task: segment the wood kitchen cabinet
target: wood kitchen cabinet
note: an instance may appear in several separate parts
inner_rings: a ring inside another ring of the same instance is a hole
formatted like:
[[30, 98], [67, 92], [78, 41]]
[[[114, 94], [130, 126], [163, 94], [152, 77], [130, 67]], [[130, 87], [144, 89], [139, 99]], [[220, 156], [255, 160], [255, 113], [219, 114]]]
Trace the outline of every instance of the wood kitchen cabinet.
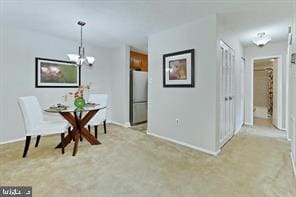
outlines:
[[131, 68], [139, 71], [143, 71], [147, 72], [148, 70], [148, 55], [146, 54], [139, 53], [134, 51], [130, 51], [130, 66]]

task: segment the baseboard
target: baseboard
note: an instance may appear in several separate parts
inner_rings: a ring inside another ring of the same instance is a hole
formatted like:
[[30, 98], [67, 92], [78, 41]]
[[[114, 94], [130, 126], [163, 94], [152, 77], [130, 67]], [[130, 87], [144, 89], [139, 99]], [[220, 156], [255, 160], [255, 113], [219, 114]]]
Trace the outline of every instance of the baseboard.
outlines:
[[12, 140], [4, 141], [5, 142], [0, 142], [0, 145], [5, 144], [12, 143], [25, 140], [25, 136], [24, 138], [21, 138]]
[[247, 126], [253, 127], [253, 124], [246, 122], [245, 121], [244, 125]]
[[235, 131], [234, 130], [234, 135], [236, 135], [240, 132], [242, 127], [240, 127], [240, 128]]
[[131, 127], [130, 123], [128, 122], [123, 124], [115, 121], [107, 121], [107, 123], [111, 123], [119, 126], [127, 128]]
[[290, 142], [292, 141], [292, 139], [288, 137], [288, 134], [287, 137], [287, 141]]
[[219, 150], [215, 152], [198, 147], [184, 142], [179, 142], [181, 141], [176, 140], [166, 137], [151, 133], [148, 130], [147, 133], [148, 135], [152, 136], [165, 140], [181, 145], [194, 149], [198, 151], [200, 151], [211, 155], [216, 156], [219, 154], [220, 150], [219, 148]]
[[131, 126], [130, 122], [126, 122], [124, 125], [125, 128], [130, 128]]
[[292, 164], [294, 175], [295, 177], [296, 175], [296, 165], [295, 167], [296, 164], [294, 160], [292, 152], [290, 152], [290, 156]]

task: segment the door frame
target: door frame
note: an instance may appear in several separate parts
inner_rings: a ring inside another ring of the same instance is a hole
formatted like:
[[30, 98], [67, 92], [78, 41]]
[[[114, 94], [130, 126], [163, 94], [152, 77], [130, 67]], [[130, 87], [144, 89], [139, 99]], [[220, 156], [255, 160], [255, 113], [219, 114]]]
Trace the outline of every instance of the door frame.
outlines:
[[[239, 110], [240, 114], [239, 127], [240, 128], [244, 125], [245, 119], [245, 80], [246, 78], [245, 73], [246, 59], [243, 57], [241, 57], [240, 60], [240, 68], [239, 72], [240, 78], [240, 85], [239, 83], [240, 89], [239, 97], [240, 96], [237, 100], [239, 99], [240, 105], [239, 104], [240, 112]], [[242, 101], [242, 107], [241, 104], [241, 99]], [[235, 132], [238, 133], [239, 131], [239, 130]]]
[[256, 60], [274, 58], [278, 58], [278, 70], [277, 74], [278, 78], [278, 101], [277, 106], [278, 116], [277, 118], [279, 129], [284, 130], [284, 128], [282, 128], [282, 119], [283, 115], [282, 111], [283, 107], [282, 103], [283, 97], [282, 91], [283, 77], [282, 78], [283, 70], [283, 59], [282, 55], [270, 55], [272, 56], [267, 56], [255, 57], [251, 59], [251, 74], [250, 78], [251, 88], [250, 94], [252, 95], [250, 97], [252, 106], [251, 107], [249, 110], [250, 116], [251, 117], [250, 122], [252, 127], [254, 124], [253, 120], [254, 120], [253, 112], [254, 102], [254, 85], [254, 61]]
[[[235, 58], [235, 50], [222, 40], [220, 40], [219, 45], [219, 75], [219, 93], [218, 100], [219, 110], [218, 115], [219, 113], [219, 117], [217, 120], [219, 121], [218, 126], [218, 139], [219, 148], [221, 148], [234, 136], [235, 132], [236, 121], [235, 120], [236, 101], [237, 99], [235, 94], [234, 85], [234, 80]], [[221, 96], [222, 94], [222, 90], [226, 90], [223, 87], [224, 81], [220, 81], [223, 77], [223, 61], [225, 60], [220, 58], [224, 54], [220, 53], [220, 49], [226, 49], [227, 47], [228, 51], [228, 52], [230, 56], [231, 63], [231, 67], [225, 70], [230, 69], [229, 76], [227, 74], [226, 77], [231, 77], [226, 79], [227, 82], [229, 79], [230, 86], [227, 88], [230, 88], [228, 93], [232, 94], [231, 95], [227, 95], [225, 96], [230, 96], [232, 100], [232, 104], [233, 105], [228, 108], [229, 112], [228, 117], [227, 116], [221, 116], [221, 112], [225, 112], [227, 107], [223, 110], [222, 111], [221, 103], [221, 99], [224, 100], [225, 95]], [[224, 121], [225, 124], [230, 124], [225, 127], [225, 132], [223, 129], [223, 132], [221, 127], [222, 127], [221, 121], [221, 117], [225, 118]], [[225, 134], [226, 131], [229, 134], [221, 142], [221, 133]], [[230, 118], [233, 117], [232, 118], [232, 123], [231, 121], [230, 123], [231, 119], [227, 120], [226, 118]]]

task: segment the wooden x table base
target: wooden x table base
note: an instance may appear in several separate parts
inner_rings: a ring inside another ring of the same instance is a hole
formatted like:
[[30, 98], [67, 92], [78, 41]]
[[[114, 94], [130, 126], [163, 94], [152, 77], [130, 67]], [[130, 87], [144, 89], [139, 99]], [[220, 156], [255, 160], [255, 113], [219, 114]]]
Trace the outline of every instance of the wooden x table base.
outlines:
[[[74, 112], [74, 117], [71, 112], [59, 112], [72, 126], [72, 128], [67, 135], [64, 140], [64, 147], [66, 147], [72, 140], [75, 141], [73, 152], [72, 156], [75, 156], [78, 150], [78, 144], [81, 137], [83, 137], [92, 145], [97, 145], [102, 143], [94, 137], [85, 127], [86, 125], [89, 121], [99, 110], [98, 108], [97, 110], [93, 110], [89, 111], [81, 120], [81, 114], [83, 112]], [[61, 148], [63, 143], [59, 143], [56, 148]], [[78, 118], [77, 113], [81, 113]]]

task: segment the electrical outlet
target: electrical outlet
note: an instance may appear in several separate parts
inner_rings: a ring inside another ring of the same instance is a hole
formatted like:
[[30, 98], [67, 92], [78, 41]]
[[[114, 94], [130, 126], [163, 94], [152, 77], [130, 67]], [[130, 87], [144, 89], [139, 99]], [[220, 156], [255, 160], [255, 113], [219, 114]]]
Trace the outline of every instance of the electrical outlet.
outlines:
[[180, 123], [180, 121], [177, 117], [176, 119], [176, 125], [179, 125]]

